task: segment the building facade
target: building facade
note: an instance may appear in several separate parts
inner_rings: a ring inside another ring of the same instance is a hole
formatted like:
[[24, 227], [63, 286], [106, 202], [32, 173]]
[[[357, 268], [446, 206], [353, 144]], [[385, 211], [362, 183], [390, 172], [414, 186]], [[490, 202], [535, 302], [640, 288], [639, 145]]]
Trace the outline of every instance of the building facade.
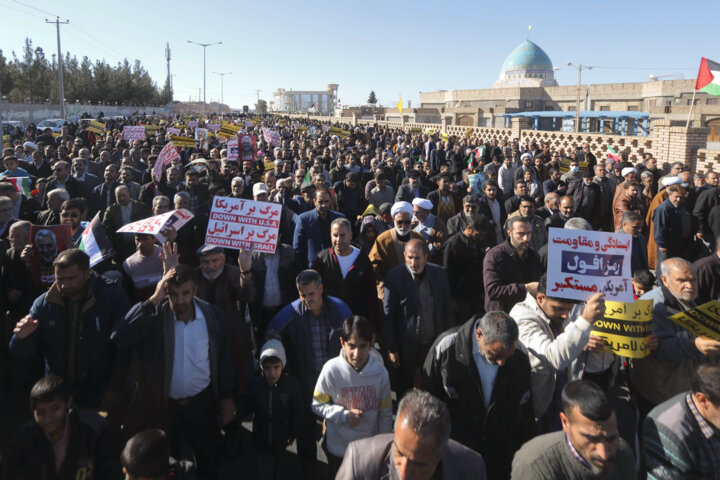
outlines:
[[273, 95], [273, 101], [271, 101], [269, 110], [273, 112], [286, 113], [309, 113], [328, 114], [334, 112], [337, 104], [337, 96], [338, 84], [329, 84], [325, 91], [311, 91], [287, 90], [280, 87]]

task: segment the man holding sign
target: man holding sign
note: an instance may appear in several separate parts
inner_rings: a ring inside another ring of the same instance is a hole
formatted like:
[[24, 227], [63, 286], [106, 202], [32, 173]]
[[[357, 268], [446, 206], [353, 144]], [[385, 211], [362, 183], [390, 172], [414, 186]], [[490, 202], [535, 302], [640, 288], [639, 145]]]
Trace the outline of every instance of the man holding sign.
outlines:
[[720, 341], [695, 335], [669, 319], [670, 316], [696, 308], [697, 288], [697, 280], [691, 264], [682, 258], [671, 258], [661, 263], [661, 275], [662, 285], [645, 294], [641, 299], [653, 300], [653, 333], [659, 338], [659, 348], [650, 356], [634, 362], [632, 373], [633, 385], [644, 401], [639, 407], [649, 408], [663, 402], [673, 396], [690, 389], [689, 381], [698, 365], [708, 362], [709, 357], [720, 357]]

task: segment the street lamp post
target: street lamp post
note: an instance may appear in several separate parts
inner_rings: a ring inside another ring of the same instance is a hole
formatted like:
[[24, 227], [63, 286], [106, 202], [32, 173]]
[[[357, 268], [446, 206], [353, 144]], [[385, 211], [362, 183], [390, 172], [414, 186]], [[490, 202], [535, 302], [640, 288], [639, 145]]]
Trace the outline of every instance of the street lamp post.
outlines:
[[198, 45], [203, 47], [203, 114], [205, 113], [206, 93], [206, 48], [209, 46], [222, 44], [222, 42], [217, 42], [204, 44], [188, 40], [187, 42], [193, 44]]
[[214, 72], [212, 73], [219, 75], [221, 79], [221, 104], [225, 105], [224, 104], [224, 93], [223, 84], [224, 76], [227, 75], [231, 74], [233, 72], [226, 72], [222, 73]]
[[578, 70], [578, 81], [577, 90], [576, 109], [575, 132], [579, 132], [579, 120], [580, 104], [581, 82], [581, 76], [583, 68], [590, 71], [593, 67], [592, 66], [574, 65], [570, 62], [568, 62], [568, 66], [574, 68]]

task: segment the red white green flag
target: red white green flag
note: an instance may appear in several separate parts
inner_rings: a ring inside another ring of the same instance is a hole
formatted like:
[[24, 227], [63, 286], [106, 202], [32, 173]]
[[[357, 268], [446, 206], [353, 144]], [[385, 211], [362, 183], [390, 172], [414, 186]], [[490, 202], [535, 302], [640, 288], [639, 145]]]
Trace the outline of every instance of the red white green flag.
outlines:
[[31, 197], [32, 196], [30, 191], [31, 179], [30, 177], [7, 177], [5, 178], [11, 182], [15, 187], [15, 189], [23, 194], [27, 197]]
[[695, 89], [711, 95], [720, 96], [720, 63], [718, 63], [703, 57], [701, 63], [696, 82]]
[[612, 146], [608, 145], [607, 148], [608, 153], [608, 157], [616, 161], [619, 159], [619, 156], [616, 151]]

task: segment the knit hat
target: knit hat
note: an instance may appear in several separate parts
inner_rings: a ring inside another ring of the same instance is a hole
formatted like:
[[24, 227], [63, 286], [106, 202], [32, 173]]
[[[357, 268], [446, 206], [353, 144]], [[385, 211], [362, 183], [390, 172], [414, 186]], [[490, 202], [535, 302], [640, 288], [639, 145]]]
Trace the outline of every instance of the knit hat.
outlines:
[[286, 363], [286, 353], [281, 341], [277, 339], [268, 339], [262, 347], [260, 357], [260, 365], [262, 366], [263, 361], [270, 357], [274, 357], [279, 359], [284, 367]]

